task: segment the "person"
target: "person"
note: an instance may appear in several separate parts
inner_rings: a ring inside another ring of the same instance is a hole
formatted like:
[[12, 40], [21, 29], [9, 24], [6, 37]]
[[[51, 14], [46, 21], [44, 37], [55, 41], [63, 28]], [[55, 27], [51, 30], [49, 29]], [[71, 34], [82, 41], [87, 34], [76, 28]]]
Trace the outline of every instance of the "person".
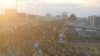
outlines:
[[64, 39], [63, 34], [60, 34], [59, 41], [61, 43], [65, 42], [64, 41]]
[[39, 46], [38, 40], [34, 43], [34, 47], [37, 49]]

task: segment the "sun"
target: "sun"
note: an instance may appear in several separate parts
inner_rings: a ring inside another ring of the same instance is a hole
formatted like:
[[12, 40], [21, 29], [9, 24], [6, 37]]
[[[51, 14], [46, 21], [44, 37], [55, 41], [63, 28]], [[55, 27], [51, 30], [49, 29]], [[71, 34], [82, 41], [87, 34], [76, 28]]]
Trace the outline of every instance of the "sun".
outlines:
[[16, 6], [16, 0], [0, 0], [2, 8], [4, 9], [9, 8], [15, 8]]

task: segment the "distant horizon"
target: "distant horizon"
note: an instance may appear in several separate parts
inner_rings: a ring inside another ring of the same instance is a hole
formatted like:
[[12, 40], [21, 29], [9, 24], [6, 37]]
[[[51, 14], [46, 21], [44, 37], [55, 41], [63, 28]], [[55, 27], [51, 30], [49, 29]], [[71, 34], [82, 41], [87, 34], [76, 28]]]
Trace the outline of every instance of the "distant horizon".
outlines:
[[[18, 7], [17, 8], [19, 12], [29, 13], [32, 14], [36, 14], [43, 15], [47, 13], [52, 13], [50, 14], [55, 15], [60, 14], [64, 11], [68, 12], [68, 16], [69, 15], [73, 13], [78, 17], [87, 17], [93, 15], [95, 15], [100, 16], [99, 9], [100, 11], [100, 0], [91, 0], [93, 1], [89, 0], [83, 0], [85, 1], [79, 0], [52, 0], [54, 1], [50, 0], [33, 0], [35, 1], [32, 0], [12, 0], [6, 1], [8, 0], [3, 0], [2, 8], [3, 6], [3, 8], [0, 9], [1, 10], [2, 9], [3, 12], [5, 10], [3, 9], [16, 8], [16, 6]], [[17, 1], [17, 6], [16, 3], [16, 1]], [[1, 14], [1, 11], [0, 12]]]

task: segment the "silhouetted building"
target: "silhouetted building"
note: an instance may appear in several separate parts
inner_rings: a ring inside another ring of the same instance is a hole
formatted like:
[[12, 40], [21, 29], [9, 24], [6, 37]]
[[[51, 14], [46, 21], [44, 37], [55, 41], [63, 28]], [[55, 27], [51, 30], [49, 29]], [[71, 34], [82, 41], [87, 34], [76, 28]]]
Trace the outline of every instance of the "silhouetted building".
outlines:
[[55, 19], [56, 18], [57, 19], [61, 19], [63, 17], [60, 15], [56, 15]]
[[72, 13], [68, 19], [68, 21], [70, 24], [74, 24], [77, 23], [76, 19], [77, 21], [77, 17], [73, 14]]
[[62, 18], [65, 19], [69, 18], [68, 17], [68, 14], [65, 10], [62, 14]]
[[77, 17], [73, 14], [71, 14], [69, 18], [69, 20], [73, 21], [77, 19]]
[[26, 14], [24, 13], [18, 13], [18, 18], [26, 19], [24, 18], [26, 18]]
[[[29, 17], [29, 19], [34, 19], [37, 16], [33, 14], [28, 14]], [[38, 16], [38, 15], [37, 15]]]
[[15, 9], [6, 9], [4, 13], [4, 15], [5, 17], [3, 18], [17, 18], [17, 10]]
[[47, 13], [46, 16], [47, 19], [51, 19], [52, 17], [53, 16], [49, 13]]
[[96, 26], [100, 27], [100, 16], [97, 16], [96, 19]]
[[95, 26], [96, 20], [95, 21], [96, 17], [95, 15], [87, 17], [89, 18], [89, 25], [94, 26]]
[[94, 26], [100, 26], [100, 16], [97, 16], [93, 15], [95, 16], [89, 16], [89, 25]]
[[88, 19], [84, 17], [77, 17], [77, 22], [78, 24], [87, 25], [88, 23]]

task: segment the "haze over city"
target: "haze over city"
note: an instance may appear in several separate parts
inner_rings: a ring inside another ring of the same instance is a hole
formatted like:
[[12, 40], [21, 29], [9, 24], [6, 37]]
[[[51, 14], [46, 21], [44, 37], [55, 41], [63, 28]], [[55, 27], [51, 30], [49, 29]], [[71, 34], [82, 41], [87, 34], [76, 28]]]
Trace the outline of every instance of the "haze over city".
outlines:
[[[86, 17], [90, 15], [100, 15], [99, 11], [100, 9], [100, 0], [17, 0], [17, 10], [21, 12], [24, 12], [34, 14], [38, 12], [33, 12], [38, 10], [39, 11], [38, 14], [41, 14], [43, 10], [44, 12], [46, 9], [44, 7], [52, 9], [57, 11], [59, 12], [54, 12], [54, 13], [49, 11], [50, 10], [48, 10], [50, 13], [57, 14], [61, 14], [61, 12], [66, 11], [70, 14], [74, 13], [75, 14], [77, 15], [75, 16], [82, 17]], [[9, 8], [16, 8], [16, 0], [1, 0], [0, 1], [2, 1], [2, 6], [0, 2], [0, 6], [4, 7], [1, 9], [3, 10]], [[30, 12], [28, 12], [29, 9], [28, 8], [30, 7]]]
[[0, 0], [0, 56], [100, 56], [100, 0]]

